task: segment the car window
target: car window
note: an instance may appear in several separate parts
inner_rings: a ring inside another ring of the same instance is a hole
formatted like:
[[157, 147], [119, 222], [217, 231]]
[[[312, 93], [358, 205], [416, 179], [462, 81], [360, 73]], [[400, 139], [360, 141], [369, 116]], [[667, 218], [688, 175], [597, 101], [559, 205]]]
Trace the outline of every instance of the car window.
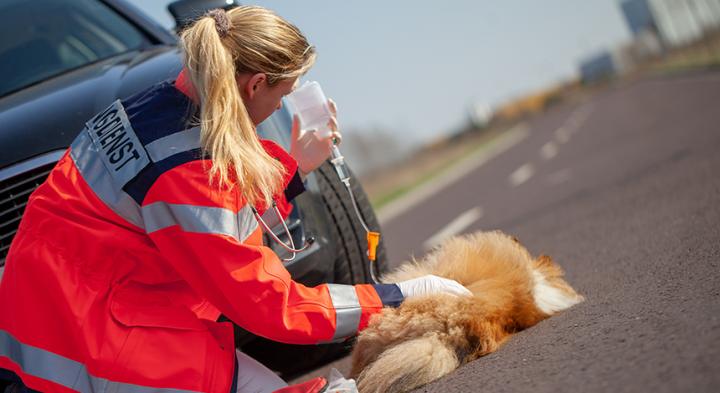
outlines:
[[141, 47], [147, 42], [142, 33], [107, 6], [98, 0], [49, 0], [39, 1], [17, 0], [3, 0], [0, 4], [0, 82], [0, 97], [22, 88], [67, 71]]

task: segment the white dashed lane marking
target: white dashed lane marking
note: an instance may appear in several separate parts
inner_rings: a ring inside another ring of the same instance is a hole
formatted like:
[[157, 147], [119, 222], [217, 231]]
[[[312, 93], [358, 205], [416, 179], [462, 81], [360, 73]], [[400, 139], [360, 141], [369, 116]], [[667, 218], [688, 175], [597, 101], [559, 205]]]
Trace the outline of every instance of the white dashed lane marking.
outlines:
[[515, 170], [509, 177], [509, 181], [512, 186], [516, 187], [524, 183], [532, 177], [535, 171], [533, 165], [528, 162]]
[[423, 243], [426, 250], [431, 249], [439, 244], [444, 240], [461, 232], [483, 216], [483, 209], [480, 207], [474, 207], [460, 215]]
[[563, 144], [569, 141], [571, 132], [570, 131], [567, 127], [563, 126], [555, 130], [554, 134], [555, 138], [559, 143]]
[[382, 225], [405, 213], [421, 202], [433, 195], [446, 189], [453, 183], [479, 168], [486, 163], [516, 145], [530, 135], [529, 128], [525, 123], [521, 123], [492, 140], [488, 145], [434, 179], [418, 187], [413, 191], [391, 202], [376, 212], [378, 219]]
[[[571, 137], [577, 132], [588, 117], [592, 109], [591, 105], [586, 105], [576, 109], [567, 119], [563, 124], [553, 132], [552, 140], [544, 144], [540, 150], [540, 155], [543, 160], [547, 161], [552, 159], [558, 155], [561, 144], [565, 144], [570, 141]], [[508, 181], [514, 188], [528, 181], [535, 173], [535, 168], [532, 163], [526, 163], [518, 168], [509, 175]], [[551, 184], [556, 185], [569, 181], [572, 177], [570, 169], [564, 169], [546, 176], [544, 180]]]
[[557, 145], [553, 142], [547, 142], [541, 149], [540, 153], [542, 158], [546, 160], [548, 160], [554, 158], [558, 153], [558, 149]]

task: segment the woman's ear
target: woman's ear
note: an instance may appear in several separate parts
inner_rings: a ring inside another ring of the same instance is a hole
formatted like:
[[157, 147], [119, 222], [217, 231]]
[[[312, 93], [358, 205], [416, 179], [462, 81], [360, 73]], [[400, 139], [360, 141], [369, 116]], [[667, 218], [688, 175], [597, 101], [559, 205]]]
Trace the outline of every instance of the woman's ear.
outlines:
[[243, 75], [238, 77], [241, 88], [249, 99], [253, 99], [256, 93], [261, 90], [267, 81], [267, 76], [263, 73], [256, 73], [254, 74], [246, 74], [245, 78]]

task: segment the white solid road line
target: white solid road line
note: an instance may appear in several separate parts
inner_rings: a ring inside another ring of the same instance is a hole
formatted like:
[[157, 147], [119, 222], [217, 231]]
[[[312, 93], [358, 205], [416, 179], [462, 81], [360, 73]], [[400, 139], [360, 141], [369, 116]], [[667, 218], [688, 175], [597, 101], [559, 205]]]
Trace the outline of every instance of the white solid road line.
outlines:
[[444, 240], [461, 232], [483, 216], [483, 209], [480, 207], [474, 207], [460, 215], [423, 243], [426, 250], [429, 250], [438, 245]]
[[528, 180], [532, 177], [535, 171], [533, 165], [529, 163], [527, 163], [516, 169], [510, 176], [508, 180], [513, 187], [516, 187], [522, 184]]
[[558, 149], [557, 145], [553, 142], [547, 142], [541, 149], [541, 153], [540, 151], [541, 156], [544, 160], [548, 160], [554, 158], [558, 153]]
[[401, 214], [409, 210], [427, 198], [446, 188], [450, 185], [478, 168], [495, 157], [509, 149], [524, 139], [529, 135], [529, 130], [526, 124], [521, 123], [500, 135], [490, 142], [486, 147], [482, 148], [476, 153], [462, 161], [434, 179], [420, 186], [416, 189], [377, 210], [376, 214], [381, 225], [385, 224]]

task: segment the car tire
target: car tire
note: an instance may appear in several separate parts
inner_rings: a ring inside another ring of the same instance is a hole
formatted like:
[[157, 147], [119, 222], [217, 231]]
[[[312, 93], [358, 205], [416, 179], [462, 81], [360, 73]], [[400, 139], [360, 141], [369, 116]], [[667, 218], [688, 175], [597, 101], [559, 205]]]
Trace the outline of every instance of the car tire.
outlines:
[[[345, 186], [340, 180], [331, 163], [325, 162], [315, 172], [321, 196], [335, 227], [337, 257], [334, 262], [334, 283], [347, 284], [372, 283], [366, 251], [367, 247], [366, 233], [355, 212], [351, 198]], [[277, 373], [283, 378], [288, 380], [335, 360], [348, 354], [352, 347], [353, 340], [344, 343], [315, 345], [299, 345], [285, 344], [259, 338], [242, 347], [243, 351]], [[351, 171], [351, 187], [361, 215], [371, 230], [379, 230], [379, 225], [373, 209], [365, 192]], [[377, 276], [381, 274], [387, 269], [386, 252], [382, 238], [377, 250], [375, 266]]]
[[[357, 216], [350, 196], [345, 185], [341, 182], [331, 163], [327, 162], [316, 170], [323, 199], [332, 217], [338, 237], [336, 247], [339, 253], [335, 261], [335, 273], [333, 283], [352, 284], [372, 283], [372, 278], [367, 256], [367, 239], [365, 230]], [[373, 209], [364, 190], [350, 169], [351, 187], [357, 203], [360, 215], [371, 230], [379, 231], [379, 225]], [[382, 237], [377, 252], [375, 267], [377, 276], [387, 266], [385, 249]]]

